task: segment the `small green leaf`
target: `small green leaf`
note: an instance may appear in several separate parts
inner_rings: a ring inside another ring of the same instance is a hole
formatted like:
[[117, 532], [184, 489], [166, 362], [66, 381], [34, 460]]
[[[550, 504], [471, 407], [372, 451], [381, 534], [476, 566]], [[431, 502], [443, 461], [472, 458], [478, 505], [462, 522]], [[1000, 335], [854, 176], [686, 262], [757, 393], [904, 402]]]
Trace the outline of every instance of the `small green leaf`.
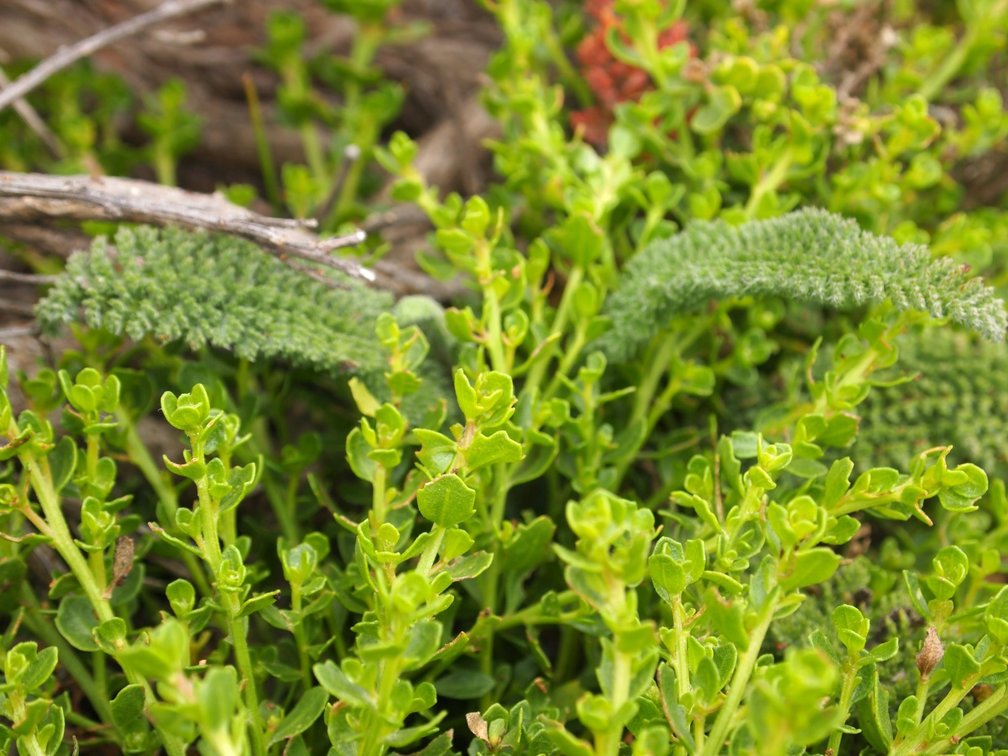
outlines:
[[931, 613], [926, 600], [921, 589], [919, 577], [916, 573], [909, 570], [903, 570], [903, 577], [911, 603], [922, 618], [931, 621]]
[[269, 746], [293, 737], [307, 730], [318, 718], [322, 713], [329, 698], [329, 693], [321, 687], [313, 687], [302, 695], [292, 710], [285, 715], [271, 736]]
[[695, 685], [702, 701], [707, 704], [713, 701], [721, 686], [720, 676], [716, 666], [711, 658], [704, 656], [700, 661], [691, 679]]
[[213, 667], [196, 688], [200, 715], [206, 729], [210, 731], [228, 730], [235, 710], [240, 704], [240, 698], [237, 673], [233, 666]]
[[440, 476], [429, 482], [417, 492], [417, 504], [422, 515], [431, 522], [446, 528], [453, 527], [467, 520], [474, 512], [476, 491], [466, 485], [458, 475], [451, 473]]
[[551, 541], [556, 526], [549, 517], [540, 516], [530, 522], [520, 524], [503, 546], [504, 550], [501, 566], [503, 574], [525, 575], [549, 556], [548, 546]]
[[893, 739], [892, 725], [889, 713], [889, 693], [880, 683], [876, 666], [873, 662], [861, 671], [862, 683], [867, 690], [867, 694], [857, 701], [854, 708], [861, 731], [873, 748], [880, 752], [888, 752]]
[[[942, 663], [950, 678], [953, 687], [962, 687], [966, 684], [966, 680], [980, 671], [980, 663], [970, 648], [961, 644], [953, 643], [946, 646]], [[968, 685], [972, 685], [972, 680]]]
[[460, 581], [475, 578], [484, 572], [494, 560], [494, 554], [487, 552], [479, 551], [456, 560], [446, 568], [446, 572], [452, 577], [453, 581]]
[[271, 592], [258, 594], [250, 598], [244, 602], [238, 615], [239, 618], [249, 616], [260, 611], [267, 606], [271, 605], [275, 602], [280, 591], [276, 590]]
[[71, 481], [76, 467], [77, 459], [77, 448], [72, 438], [64, 436], [48, 454], [48, 458], [54, 490], [58, 493]]
[[368, 691], [363, 687], [349, 679], [342, 669], [330, 660], [313, 666], [313, 671], [320, 684], [334, 697], [352, 706], [367, 707], [372, 705]]
[[373, 395], [366, 385], [359, 379], [355, 377], [351, 377], [348, 382], [349, 387], [353, 398], [356, 405], [361, 414], [368, 417], [373, 417], [378, 408], [381, 406], [381, 402]]
[[562, 729], [562, 725], [557, 725], [546, 729], [546, 734], [556, 753], [564, 754], [562, 756], [594, 756], [595, 752], [586, 741], [577, 738], [565, 729]]
[[169, 678], [189, 664], [190, 645], [188, 635], [184, 626], [177, 619], [166, 619], [151, 631], [149, 635], [143, 634], [133, 645], [120, 649], [117, 654], [117, 658], [124, 667], [149, 679], [161, 680]]
[[195, 458], [182, 464], [175, 463], [163, 454], [163, 461], [167, 469], [174, 474], [196, 481], [203, 477], [206, 471], [206, 465]]
[[864, 648], [870, 626], [869, 621], [856, 607], [849, 605], [841, 605], [832, 612], [832, 620], [839, 639], [851, 654], [856, 654]]
[[821, 583], [829, 579], [836, 571], [842, 558], [830, 549], [821, 547], [797, 553], [795, 557], [793, 566], [789, 574], [781, 578], [780, 583], [785, 590], [791, 590]]
[[56, 667], [58, 660], [58, 652], [56, 647], [50, 646], [37, 653], [35, 657], [20, 677], [20, 685], [29, 692], [33, 692], [49, 679]]
[[1008, 586], [1004, 586], [987, 605], [984, 615], [989, 633], [1000, 643], [1004, 644], [1008, 643]]
[[66, 597], [61, 601], [55, 620], [56, 627], [73, 647], [82, 651], [95, 651], [99, 649], [92, 635], [92, 630], [97, 626], [98, 622], [88, 599], [82, 596], [71, 595]]
[[977, 510], [975, 502], [988, 491], [988, 479], [986, 473], [976, 465], [967, 463], [958, 466], [949, 474], [955, 474], [956, 482], [950, 486], [941, 488], [938, 493], [939, 500], [943, 508], [955, 512], [968, 512]]
[[425, 620], [412, 625], [408, 631], [407, 646], [402, 652], [402, 658], [407, 669], [415, 668], [427, 663], [436, 653], [441, 642], [442, 626], [438, 621]]
[[464, 417], [468, 420], [474, 419], [477, 414], [477, 394], [473, 387], [469, 382], [463, 370], [459, 368], [454, 373], [453, 377], [457, 403], [462, 411]]
[[707, 135], [719, 131], [739, 109], [741, 105], [741, 98], [737, 90], [730, 86], [716, 86], [709, 89], [707, 103], [697, 110], [690, 122], [690, 126], [696, 133]]
[[110, 705], [113, 723], [121, 735], [125, 738], [145, 735], [149, 728], [144, 714], [145, 698], [143, 687], [139, 683], [125, 686], [112, 701]]
[[438, 696], [458, 700], [475, 700], [493, 690], [496, 684], [496, 680], [493, 676], [474, 670], [467, 670], [457, 669], [446, 674], [435, 680], [434, 684], [437, 690]]
[[479, 468], [498, 463], [512, 463], [521, 460], [523, 455], [521, 444], [513, 440], [505, 431], [501, 430], [489, 436], [477, 432], [466, 452], [466, 464], [468, 469], [473, 471]]
[[872, 648], [869, 652], [870, 657], [877, 662], [887, 661], [895, 656], [899, 650], [899, 637], [892, 637], [886, 641]]
[[180, 578], [169, 584], [166, 588], [166, 595], [173, 612], [180, 617], [183, 617], [193, 610], [195, 603], [195, 590], [192, 584], [185, 580]]
[[663, 700], [663, 709], [668, 712], [669, 723], [675, 734], [687, 748], [687, 753], [695, 753], [695, 745], [685, 707], [678, 701], [676, 677], [674, 669], [663, 661], [658, 667], [658, 674], [659, 692]]
[[449, 562], [466, 553], [472, 546], [474, 542], [472, 537], [467, 532], [460, 528], [449, 528], [445, 532], [440, 551], [442, 559]]

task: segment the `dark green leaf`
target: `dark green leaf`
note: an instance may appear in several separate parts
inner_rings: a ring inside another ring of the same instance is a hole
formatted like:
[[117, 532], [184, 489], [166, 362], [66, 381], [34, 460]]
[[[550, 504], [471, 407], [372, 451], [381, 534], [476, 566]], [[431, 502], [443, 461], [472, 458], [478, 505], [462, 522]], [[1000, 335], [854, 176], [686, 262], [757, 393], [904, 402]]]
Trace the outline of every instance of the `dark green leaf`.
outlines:
[[446, 572], [452, 576], [453, 581], [460, 581], [475, 578], [484, 572], [494, 560], [494, 556], [492, 553], [480, 551], [455, 560], [446, 568]]
[[56, 627], [73, 647], [82, 651], [97, 651], [98, 647], [93, 639], [92, 630], [97, 626], [98, 622], [89, 601], [81, 596], [71, 595], [66, 597], [61, 601], [55, 620]]
[[829, 579], [836, 571], [842, 558], [830, 549], [824, 548], [816, 548], [808, 551], [798, 552], [795, 557], [790, 573], [780, 579], [780, 584], [786, 591], [821, 583]]
[[293, 709], [285, 715], [270, 738], [270, 745], [293, 737], [307, 730], [318, 718], [322, 713], [329, 698], [327, 691], [320, 687], [313, 687], [302, 695]]
[[20, 678], [20, 685], [28, 691], [33, 692], [50, 678], [57, 665], [58, 659], [58, 651], [53, 645], [37, 653], [35, 657]]
[[[980, 671], [980, 663], [976, 658], [973, 651], [966, 646], [958, 643], [952, 643], [945, 647], [942, 664], [949, 676], [953, 687], [963, 687], [967, 680]], [[971, 680], [968, 685], [973, 685]]]
[[437, 690], [438, 696], [460, 700], [475, 700], [492, 690], [497, 683], [494, 677], [475, 670], [469, 670], [457, 669], [446, 674], [435, 680], [434, 684]]
[[369, 706], [370, 695], [366, 689], [349, 679], [343, 671], [331, 659], [326, 662], [314, 665], [313, 670], [316, 677], [320, 683], [331, 695], [348, 704], [355, 706]]
[[429, 482], [417, 492], [417, 504], [422, 515], [432, 522], [443, 527], [453, 527], [465, 521], [471, 516], [474, 509], [476, 492], [464, 483], [460, 477], [452, 473], [440, 476]]

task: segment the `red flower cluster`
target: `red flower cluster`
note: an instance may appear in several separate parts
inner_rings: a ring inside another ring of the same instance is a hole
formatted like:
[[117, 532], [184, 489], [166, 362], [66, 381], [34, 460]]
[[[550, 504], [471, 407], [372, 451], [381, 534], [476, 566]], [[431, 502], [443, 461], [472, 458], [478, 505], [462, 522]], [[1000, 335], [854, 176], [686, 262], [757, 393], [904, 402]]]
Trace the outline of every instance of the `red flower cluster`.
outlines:
[[[596, 20], [595, 29], [579, 43], [576, 53], [584, 76], [596, 99], [596, 104], [588, 108], [570, 112], [570, 123], [576, 129], [582, 129], [585, 141], [600, 147], [606, 143], [608, 131], [613, 119], [613, 110], [618, 103], [637, 99], [653, 85], [646, 71], [614, 58], [605, 41], [609, 29], [614, 28], [626, 39], [620, 20], [612, 8], [612, 0], [590, 0], [586, 5], [587, 13]], [[658, 45], [662, 48], [673, 45], [686, 39], [688, 27], [684, 21], [679, 21], [659, 34]]]

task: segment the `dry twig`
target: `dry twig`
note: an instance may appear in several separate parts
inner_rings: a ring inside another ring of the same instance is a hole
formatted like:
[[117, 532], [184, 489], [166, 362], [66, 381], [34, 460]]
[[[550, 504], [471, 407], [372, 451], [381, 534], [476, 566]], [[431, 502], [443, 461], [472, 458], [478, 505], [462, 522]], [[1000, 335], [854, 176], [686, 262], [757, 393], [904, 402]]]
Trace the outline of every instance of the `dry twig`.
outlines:
[[207, 195], [138, 180], [111, 177], [65, 176], [0, 171], [0, 222], [52, 219], [105, 220], [147, 223], [158, 225], [172, 224], [191, 229], [201, 229], [243, 237], [261, 245], [281, 258], [296, 257], [337, 269], [359, 279], [381, 285], [375, 273], [352, 260], [331, 256], [333, 250], [361, 243], [365, 237], [364, 232], [323, 239], [311, 232], [316, 222], [269, 217], [255, 213], [232, 203], [220, 194]]
[[38, 285], [46, 285], [54, 283], [59, 276], [16, 272], [4, 269], [0, 269], [0, 283], [24, 283]]
[[117, 41], [135, 34], [152, 25], [231, 0], [167, 0], [155, 9], [134, 17], [61, 49], [0, 91], [0, 111], [17, 101], [59, 71]]

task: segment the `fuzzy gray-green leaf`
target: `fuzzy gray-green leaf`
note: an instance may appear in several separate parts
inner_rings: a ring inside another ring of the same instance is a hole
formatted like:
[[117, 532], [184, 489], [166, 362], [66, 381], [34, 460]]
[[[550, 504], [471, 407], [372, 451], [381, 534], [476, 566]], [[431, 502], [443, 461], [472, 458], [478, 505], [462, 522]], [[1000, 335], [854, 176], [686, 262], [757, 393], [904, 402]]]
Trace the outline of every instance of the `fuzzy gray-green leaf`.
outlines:
[[37, 307], [37, 318], [48, 331], [81, 319], [89, 326], [138, 339], [149, 335], [161, 341], [181, 340], [194, 349], [208, 345], [228, 350], [245, 359], [280, 358], [326, 370], [375, 370], [382, 366], [383, 352], [373, 339], [375, 317], [392, 306], [391, 297], [343, 277], [332, 287], [294, 270], [246, 240], [178, 230], [143, 228], [119, 228], [112, 247], [104, 238], [97, 239], [89, 250], [71, 256], [64, 274]]
[[618, 286], [604, 306], [603, 313], [611, 319], [612, 328], [595, 343], [614, 363], [629, 360], [674, 316], [701, 309], [706, 301], [747, 295], [780, 296], [791, 300], [841, 309], [890, 301], [900, 310], [925, 311], [938, 318], [946, 318], [994, 339], [1004, 339], [1008, 321], [1003, 302], [978, 279], [972, 278], [949, 258], [933, 260], [925, 246], [897, 244], [894, 240], [862, 231], [855, 222], [818, 209], [806, 209], [770, 220], [745, 223], [736, 228], [724, 222], [694, 222], [676, 236], [650, 244], [627, 264]]

